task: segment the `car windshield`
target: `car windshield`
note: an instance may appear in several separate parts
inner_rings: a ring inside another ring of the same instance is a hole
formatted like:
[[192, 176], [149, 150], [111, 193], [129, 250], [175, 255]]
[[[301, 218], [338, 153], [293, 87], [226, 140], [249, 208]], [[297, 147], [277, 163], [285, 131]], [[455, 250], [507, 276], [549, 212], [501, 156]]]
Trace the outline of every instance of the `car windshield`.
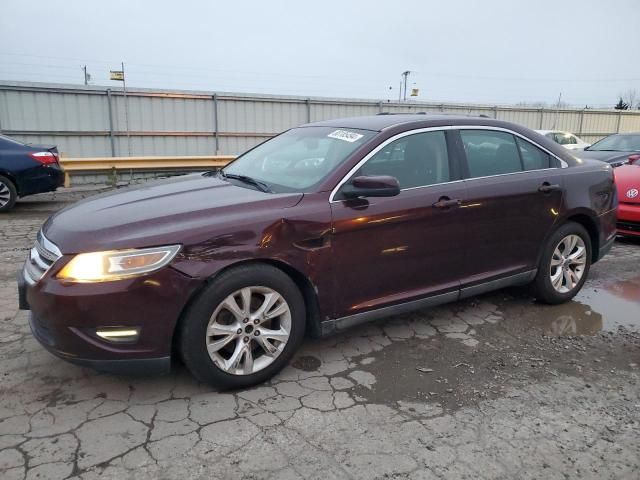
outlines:
[[640, 135], [612, 135], [607, 137], [592, 145], [588, 150], [597, 151], [621, 151], [625, 152], [630, 151], [636, 151], [640, 150]]
[[[290, 130], [261, 144], [240, 157], [223, 169], [223, 173], [233, 179], [234, 176], [250, 177], [251, 181], [258, 181], [273, 192], [309, 192], [323, 180], [354, 151], [374, 136], [375, 132], [366, 130], [326, 127], [303, 127]], [[246, 180], [243, 185], [251, 185]]]

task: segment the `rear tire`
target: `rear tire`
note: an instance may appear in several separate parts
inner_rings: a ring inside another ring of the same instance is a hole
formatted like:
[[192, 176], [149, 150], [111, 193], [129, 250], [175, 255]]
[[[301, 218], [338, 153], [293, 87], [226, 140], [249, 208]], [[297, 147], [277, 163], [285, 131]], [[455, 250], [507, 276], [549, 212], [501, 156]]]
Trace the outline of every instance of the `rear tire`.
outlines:
[[305, 304], [299, 289], [289, 276], [277, 268], [264, 264], [254, 264], [233, 268], [224, 272], [201, 292], [184, 316], [179, 332], [178, 345], [183, 361], [192, 374], [200, 381], [221, 389], [236, 389], [248, 387], [266, 381], [280, 371], [289, 361], [302, 342], [304, 335], [306, 319]]
[[532, 285], [534, 295], [538, 301], [549, 304], [557, 304], [569, 301], [579, 292], [588, 276], [592, 260], [592, 248], [590, 236], [583, 226], [574, 222], [568, 222], [557, 229], [550, 237], [545, 245], [536, 277]]
[[14, 205], [18, 197], [16, 188], [12, 181], [5, 177], [0, 175], [0, 212], [5, 212], [11, 209]]

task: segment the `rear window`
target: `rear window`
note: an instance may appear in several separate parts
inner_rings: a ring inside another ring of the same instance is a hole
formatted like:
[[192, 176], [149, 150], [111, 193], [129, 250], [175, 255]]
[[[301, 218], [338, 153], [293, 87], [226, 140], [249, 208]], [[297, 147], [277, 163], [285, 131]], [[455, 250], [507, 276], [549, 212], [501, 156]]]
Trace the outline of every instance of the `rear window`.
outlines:
[[514, 136], [508, 133], [489, 130], [461, 130], [460, 133], [466, 154], [469, 172], [471, 178], [504, 174], [518, 172], [523, 170]]
[[5, 143], [17, 145], [22, 146], [24, 146], [27, 145], [14, 139], [3, 135], [0, 135], [0, 143]]

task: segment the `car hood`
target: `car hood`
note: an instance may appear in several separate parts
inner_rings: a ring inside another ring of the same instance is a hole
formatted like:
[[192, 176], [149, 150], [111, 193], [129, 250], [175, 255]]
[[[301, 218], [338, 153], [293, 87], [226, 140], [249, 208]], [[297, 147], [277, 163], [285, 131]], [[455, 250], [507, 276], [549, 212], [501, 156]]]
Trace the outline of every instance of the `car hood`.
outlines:
[[640, 204], [640, 165], [624, 165], [614, 169], [615, 179], [618, 192], [619, 202]]
[[174, 244], [194, 243], [207, 237], [217, 225], [236, 221], [245, 224], [252, 219], [268, 218], [279, 215], [281, 209], [295, 206], [302, 197], [302, 193], [271, 194], [233, 185], [214, 176], [193, 174], [162, 181], [149, 182], [140, 187], [124, 189], [92, 197], [64, 209], [50, 217], [43, 227], [43, 232], [48, 239], [57, 245], [63, 254], [72, 254], [84, 252]]
[[607, 151], [585, 150], [580, 151], [575, 151], [571, 153], [578, 158], [585, 159], [594, 159], [608, 162], [610, 163], [617, 160], [625, 160], [634, 152]]

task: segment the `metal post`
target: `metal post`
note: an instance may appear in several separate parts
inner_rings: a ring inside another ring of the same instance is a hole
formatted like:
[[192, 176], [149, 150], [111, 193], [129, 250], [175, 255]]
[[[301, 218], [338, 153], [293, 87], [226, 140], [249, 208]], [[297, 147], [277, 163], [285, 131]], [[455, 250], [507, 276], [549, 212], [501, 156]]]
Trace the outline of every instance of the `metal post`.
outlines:
[[543, 123], [544, 109], [542, 108], [540, 108], [539, 113], [540, 113], [539, 124], [539, 129], [542, 129], [543, 127]]
[[111, 156], [114, 157], [116, 156], [115, 148], [114, 129], [113, 122], [112, 99], [111, 90], [112, 89], [108, 88], [106, 93], [107, 93], [108, 112], [109, 122], [109, 131], [111, 151]]
[[306, 111], [307, 119], [307, 123], [310, 123], [311, 121], [311, 109], [310, 98], [308, 98], [305, 100], [306, 106]]
[[124, 64], [122, 61], [121, 66], [123, 74], [123, 89], [125, 108], [125, 122], [127, 141], [127, 152], [128, 156], [131, 156], [130, 131], [129, 133], [128, 105], [126, 87], [126, 77], [124, 68]]
[[383, 102], [381, 101], [378, 102], [379, 113], [383, 113]]
[[214, 106], [214, 130], [215, 148], [215, 152], [217, 156], [219, 153], [219, 138], [218, 131], [219, 133], [218, 122], [218, 99], [217, 94], [214, 94], [212, 98], [213, 98]]
[[498, 105], [494, 106], [494, 119], [497, 119], [498, 117], [498, 106], [496, 106]]
[[622, 114], [622, 110], [620, 110], [618, 114], [618, 118], [617, 122], [616, 133], [619, 133], [621, 128]]
[[581, 137], [582, 135], [583, 130], [583, 126], [585, 111], [584, 108], [581, 112], [579, 122], [579, 131], [577, 135]]

